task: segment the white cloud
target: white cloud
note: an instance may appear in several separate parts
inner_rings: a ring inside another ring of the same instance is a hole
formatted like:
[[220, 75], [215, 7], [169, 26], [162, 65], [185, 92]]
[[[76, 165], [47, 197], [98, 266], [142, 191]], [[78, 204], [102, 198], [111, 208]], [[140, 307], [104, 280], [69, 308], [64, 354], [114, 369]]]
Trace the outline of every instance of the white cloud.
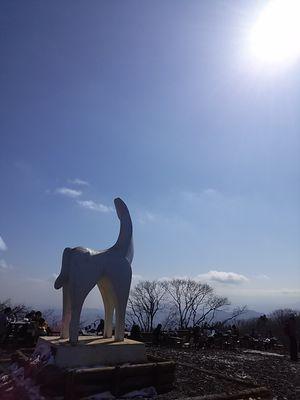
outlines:
[[112, 211], [114, 209], [111, 207], [109, 207], [100, 203], [97, 203], [92, 200], [77, 200], [77, 203], [82, 207], [91, 210], [100, 212], [104, 212], [104, 213]]
[[0, 235], [0, 251], [5, 251], [7, 250], [7, 246], [2, 237]]
[[208, 272], [207, 273], [198, 275], [197, 279], [201, 280], [218, 282], [226, 284], [240, 284], [248, 281], [249, 279], [243, 275], [232, 272], [229, 272], [212, 270]]
[[61, 187], [63, 188], [58, 188], [54, 191], [57, 193], [68, 197], [74, 198], [79, 197], [82, 193], [81, 191], [72, 189], [65, 187]]
[[69, 183], [76, 185], [89, 186], [89, 182], [86, 181], [78, 178], [76, 178], [72, 180], [69, 180]]

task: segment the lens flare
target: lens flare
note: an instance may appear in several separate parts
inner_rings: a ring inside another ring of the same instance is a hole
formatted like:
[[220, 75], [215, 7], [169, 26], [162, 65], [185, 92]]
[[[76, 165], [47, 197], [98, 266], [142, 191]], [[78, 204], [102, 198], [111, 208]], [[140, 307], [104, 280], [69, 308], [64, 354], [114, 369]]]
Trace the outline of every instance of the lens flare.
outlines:
[[293, 63], [300, 59], [300, 0], [270, 0], [262, 11], [258, 18], [250, 33], [250, 47], [252, 54], [257, 61], [263, 64], [280, 64]]

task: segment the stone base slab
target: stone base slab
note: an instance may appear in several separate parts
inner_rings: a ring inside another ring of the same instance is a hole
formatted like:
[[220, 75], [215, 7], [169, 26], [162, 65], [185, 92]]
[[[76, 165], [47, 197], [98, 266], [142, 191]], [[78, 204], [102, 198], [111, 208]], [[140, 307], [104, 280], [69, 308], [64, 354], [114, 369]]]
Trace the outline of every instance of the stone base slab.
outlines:
[[71, 345], [67, 339], [61, 339], [60, 337], [52, 336], [39, 337], [36, 349], [37, 352], [39, 348], [44, 348], [43, 353], [48, 346], [54, 357], [55, 365], [64, 368], [84, 367], [105, 366], [113, 366], [126, 363], [143, 363], [147, 361], [146, 352], [144, 343], [128, 339], [126, 339], [122, 342], [115, 342], [114, 338], [104, 339], [99, 336], [79, 336], [77, 345]]

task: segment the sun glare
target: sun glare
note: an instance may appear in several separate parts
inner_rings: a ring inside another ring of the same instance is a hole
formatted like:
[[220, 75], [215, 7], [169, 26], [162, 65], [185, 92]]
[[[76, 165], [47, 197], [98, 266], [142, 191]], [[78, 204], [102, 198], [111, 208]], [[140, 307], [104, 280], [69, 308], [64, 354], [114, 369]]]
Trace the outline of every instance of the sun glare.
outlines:
[[285, 64], [295, 63], [300, 57], [300, 0], [269, 0], [259, 16], [250, 33], [250, 44], [252, 54], [259, 63], [270, 65]]

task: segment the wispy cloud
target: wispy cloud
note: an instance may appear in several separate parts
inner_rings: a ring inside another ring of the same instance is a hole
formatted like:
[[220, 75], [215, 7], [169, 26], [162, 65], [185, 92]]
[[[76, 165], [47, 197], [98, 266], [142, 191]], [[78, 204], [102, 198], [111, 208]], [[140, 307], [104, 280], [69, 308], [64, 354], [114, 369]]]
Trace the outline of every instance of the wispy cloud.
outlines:
[[107, 206], [100, 203], [97, 203], [92, 200], [77, 200], [78, 205], [79, 205], [84, 208], [95, 211], [100, 212], [106, 213], [111, 211], [114, 209], [111, 207]]
[[14, 163], [15, 168], [21, 173], [25, 175], [28, 175], [32, 173], [32, 166], [27, 162], [23, 160], [19, 160]]
[[156, 220], [156, 216], [152, 213], [148, 211], [142, 211], [144, 212], [140, 212], [137, 217], [137, 221], [142, 224], [144, 224], [148, 222], [154, 222]]
[[[271, 299], [275, 297], [274, 296], [278, 298], [279, 296], [289, 298], [294, 298], [296, 297], [298, 301], [299, 299], [300, 293], [300, 289], [298, 288], [270, 288], [266, 287], [262, 288], [252, 287], [248, 287], [246, 288], [242, 288], [238, 289], [238, 287], [234, 292], [235, 295], [243, 296], [247, 296], [247, 297], [252, 299], [263, 298], [267, 298]], [[233, 292], [228, 294], [232, 297]], [[283, 303], [282, 305], [279, 307], [283, 307]]]
[[204, 189], [202, 193], [207, 196], [212, 196], [220, 194], [216, 189], [211, 188], [208, 188]]
[[80, 196], [81, 196], [82, 192], [79, 190], [75, 190], [70, 188], [64, 187], [60, 187], [62, 188], [57, 188], [55, 191], [55, 193], [60, 194], [67, 197], [76, 198]]
[[44, 279], [35, 277], [26, 277], [26, 281], [27, 281], [34, 284], [43, 283], [44, 283]]
[[0, 235], [0, 251], [5, 251], [7, 250], [7, 246], [2, 237]]
[[218, 282], [226, 284], [240, 284], [249, 281], [249, 279], [245, 276], [244, 275], [232, 272], [229, 272], [212, 270], [208, 272], [207, 273], [198, 275], [197, 279], [201, 280]]
[[268, 275], [262, 274], [258, 274], [260, 275], [256, 275], [255, 278], [261, 280], [269, 280], [271, 279]]
[[[295, 296], [299, 297], [300, 295], [300, 290], [298, 289], [286, 289], [284, 288], [277, 291], [279, 293], [283, 295], [290, 296]], [[276, 294], [276, 291], [274, 291], [275, 292]]]
[[143, 278], [141, 275], [137, 274], [132, 274], [132, 280], [137, 281], [141, 281]]
[[57, 278], [59, 275], [60, 274], [54, 273], [49, 277], [48, 278], [47, 280], [52, 283], [54, 283]]
[[186, 275], [180, 276], [181, 275], [176, 275], [171, 277], [169, 276], [164, 276], [158, 279], [158, 281], [162, 282], [167, 281], [172, 281], [174, 279], [178, 279], [182, 280], [193, 279], [191, 278]]
[[219, 197], [223, 196], [222, 195], [219, 191], [213, 188], [207, 187], [209, 188], [202, 189], [204, 190], [198, 192], [188, 191], [184, 191], [180, 194], [182, 195], [184, 200], [192, 202], [198, 201], [202, 200], [206, 198]]
[[78, 178], [74, 178], [76, 179], [70, 179], [69, 182], [70, 183], [75, 185], [88, 186], [90, 185], [89, 182], [86, 181]]
[[3, 270], [10, 269], [13, 267], [9, 265], [4, 259], [0, 259], [0, 271], [1, 269]]

